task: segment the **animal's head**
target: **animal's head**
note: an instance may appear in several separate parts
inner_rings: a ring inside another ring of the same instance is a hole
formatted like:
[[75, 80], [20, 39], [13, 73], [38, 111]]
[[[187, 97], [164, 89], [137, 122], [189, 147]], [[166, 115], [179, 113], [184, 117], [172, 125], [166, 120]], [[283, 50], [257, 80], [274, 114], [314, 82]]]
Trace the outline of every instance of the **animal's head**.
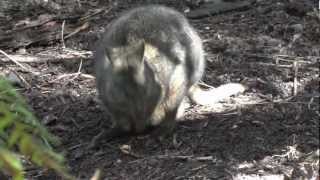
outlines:
[[115, 76], [126, 78], [133, 78], [132, 80], [139, 84], [144, 84], [145, 82], [144, 72], [145, 68], [144, 62], [145, 56], [144, 58], [145, 50], [145, 45], [144, 41], [139, 41], [135, 43], [134, 43], [124, 46], [111, 48], [107, 54], [107, 55], [110, 60], [110, 64], [113, 72]]

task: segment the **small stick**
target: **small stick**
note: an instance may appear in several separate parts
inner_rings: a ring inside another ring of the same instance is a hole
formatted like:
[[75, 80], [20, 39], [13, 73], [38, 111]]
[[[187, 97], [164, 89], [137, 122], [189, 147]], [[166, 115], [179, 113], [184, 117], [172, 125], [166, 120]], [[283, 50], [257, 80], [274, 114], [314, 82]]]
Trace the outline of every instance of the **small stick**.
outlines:
[[202, 169], [208, 166], [209, 165], [205, 164], [203, 165], [202, 165], [196, 168], [191, 169], [191, 171], [197, 171]]
[[[57, 62], [72, 59], [79, 60], [84, 59], [88, 59], [93, 56], [91, 51], [72, 51], [65, 48], [63, 53], [57, 54], [54, 52], [49, 51], [44, 53], [39, 53], [35, 55], [31, 55], [27, 54], [21, 55], [18, 54], [14, 55], [10, 55], [11, 59], [13, 59], [18, 62], [23, 63], [42, 63], [50, 61], [55, 62]], [[3, 62], [7, 62], [12, 61], [2, 58], [5, 56], [0, 56], [0, 60], [1, 59], [1, 57]]]
[[81, 73], [82, 65], [83, 63], [82, 59], [81, 59], [78, 70], [78, 71], [76, 72]]
[[256, 64], [263, 66], [275, 66], [281, 68], [292, 68], [292, 65], [282, 65], [278, 64], [268, 63], [257, 62]]
[[65, 39], [69, 38], [74, 35], [78, 33], [83, 30], [87, 29], [89, 27], [89, 23], [87, 22], [84, 23], [84, 24], [77, 28], [72, 32], [65, 36]]
[[85, 20], [89, 19], [89, 18], [99, 14], [105, 11], [107, 13], [112, 9], [110, 8], [108, 9], [99, 9], [95, 12], [79, 19], [82, 21], [86, 21]]
[[28, 72], [30, 72], [34, 74], [38, 74], [34, 72], [33, 72], [29, 69], [14, 59], [9, 56], [11, 55], [9, 55], [3, 51], [1, 49], [0, 52], [2, 54], [10, 60], [12, 61], [23, 69], [27, 71]]
[[274, 64], [280, 63], [280, 61], [290, 62], [295, 61], [299, 61], [297, 62], [302, 63], [310, 64], [313, 63], [308, 60], [312, 59], [315, 59], [320, 58], [320, 56], [308, 56], [304, 57], [298, 56], [280, 55], [274, 55], [272, 56], [260, 54], [248, 53], [244, 53], [241, 55], [252, 57], [257, 57], [262, 58], [273, 59], [277, 62]]
[[104, 130], [102, 130], [98, 135], [94, 136], [92, 140], [91, 139], [91, 143], [87, 146], [88, 149], [92, 149], [97, 146], [98, 143], [105, 134], [106, 136], [106, 131]]
[[180, 156], [164, 155], [158, 155], [160, 156], [156, 156], [156, 158], [163, 159], [170, 159], [185, 160], [189, 160], [204, 161], [209, 161], [213, 160], [213, 157], [211, 156], [196, 157], [192, 156]]
[[53, 83], [61, 79], [72, 76], [73, 77], [80, 77], [78, 76], [89, 79], [94, 79], [95, 77], [89, 74], [84, 74], [79, 72], [75, 72], [77, 73], [65, 74], [61, 75], [56, 78], [56, 79], [50, 81], [48, 82]]
[[72, 79], [73, 80], [78, 77], [83, 73], [81, 73], [82, 65], [82, 59], [81, 59], [78, 70], [76, 74]]
[[204, 86], [208, 88], [214, 89], [216, 88], [212, 86], [205, 83], [206, 82], [200, 81], [198, 84], [202, 86]]
[[101, 171], [98, 169], [97, 169], [94, 174], [90, 179], [91, 180], [100, 180], [101, 176]]
[[294, 78], [293, 83], [293, 96], [296, 96], [297, 94], [297, 80], [298, 68], [298, 64], [295, 60], [293, 63]]
[[62, 47], [65, 48], [64, 37], [64, 32], [65, 24], [65, 20], [63, 20], [61, 33], [61, 37]]
[[308, 109], [310, 110], [311, 109], [311, 105], [314, 101], [314, 97], [311, 97], [310, 101], [308, 103]]

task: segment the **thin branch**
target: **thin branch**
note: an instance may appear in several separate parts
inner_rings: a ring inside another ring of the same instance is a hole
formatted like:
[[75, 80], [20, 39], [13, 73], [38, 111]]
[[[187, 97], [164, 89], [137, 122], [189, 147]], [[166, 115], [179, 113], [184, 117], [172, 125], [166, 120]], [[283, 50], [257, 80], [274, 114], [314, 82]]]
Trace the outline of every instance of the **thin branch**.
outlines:
[[78, 70], [78, 71], [76, 72], [81, 73], [82, 65], [83, 63], [82, 59], [81, 59]]
[[87, 29], [89, 27], [89, 23], [87, 22], [84, 23], [84, 24], [79, 27], [78, 27], [72, 32], [67, 35], [66, 35], [64, 39], [71, 38], [69, 37], [73, 36], [83, 30]]
[[64, 19], [62, 23], [62, 27], [61, 30], [62, 28], [61, 33], [61, 37], [62, 47], [65, 48], [64, 37], [64, 31], [65, 25], [65, 21]]
[[[86, 59], [91, 58], [92, 54], [91, 51], [80, 51], [68, 50], [67, 48], [62, 50], [65, 52], [61, 54], [57, 54], [57, 51], [47, 52], [47, 54], [41, 53], [34, 55], [18, 55], [20, 54], [14, 55], [9, 55], [11, 58], [18, 62], [29, 63], [43, 63], [49, 61], [53, 61], [55, 62], [65, 60], [73, 59], [77, 59], [81, 60], [84, 58]], [[3, 62], [7, 62], [11, 60], [2, 59]], [[1, 55], [0, 57], [1, 59]]]
[[297, 94], [297, 85], [298, 81], [297, 83], [298, 79], [297, 81], [298, 69], [298, 64], [295, 60], [295, 63], [294, 61], [292, 67], [294, 72], [293, 75], [294, 73], [293, 82], [293, 95], [296, 96]]
[[38, 74], [40, 73], [36, 73], [32, 71], [28, 68], [23, 65], [14, 59], [15, 58], [10, 57], [10, 55], [9, 55], [3, 51], [1, 49], [0, 52], [2, 54], [17, 65], [28, 72], [30, 72], [34, 74]]
[[91, 75], [87, 74], [83, 74], [80, 72], [75, 72], [77, 73], [64, 74], [57, 77], [57, 78], [48, 82], [53, 83], [60, 80], [61, 79], [69, 77], [74, 77], [70, 80], [74, 80], [73, 79], [80, 76], [88, 79], [94, 79], [95, 77]]
[[108, 9], [99, 9], [95, 11], [97, 12], [93, 12], [93, 13], [86, 16], [80, 18], [80, 21], [85, 21], [92, 17], [97, 15], [103, 12], [109, 13], [108, 12], [112, 9], [110, 8]]

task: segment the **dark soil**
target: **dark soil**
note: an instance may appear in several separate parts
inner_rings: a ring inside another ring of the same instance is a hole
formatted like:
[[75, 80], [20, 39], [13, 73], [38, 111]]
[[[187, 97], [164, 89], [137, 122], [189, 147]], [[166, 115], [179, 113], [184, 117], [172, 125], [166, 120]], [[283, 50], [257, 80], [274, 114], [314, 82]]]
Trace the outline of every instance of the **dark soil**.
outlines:
[[[108, 23], [122, 12], [133, 7], [141, 5], [143, 1], [124, 1], [107, 1], [97, 4], [90, 2], [83, 3], [79, 11], [64, 12], [64, 16], [83, 16], [88, 12], [103, 8], [107, 10], [90, 17], [88, 27], [72, 36], [65, 41], [66, 48], [62, 48], [61, 42], [51, 40], [46, 44], [36, 42], [27, 45], [0, 47], [9, 54], [18, 54], [23, 51], [29, 55], [38, 55], [42, 53], [56, 57], [42, 62], [23, 63], [28, 67], [40, 73], [36, 75], [26, 71], [8, 61], [0, 61], [0, 73], [9, 75], [13, 73], [20, 77], [18, 82], [19, 88], [25, 96], [39, 119], [50, 131], [61, 139], [62, 145], [56, 148], [64, 153], [71, 172], [80, 179], [90, 179], [97, 168], [101, 170], [103, 179], [261, 179], [265, 178], [276, 179], [310, 179], [318, 177], [319, 155], [319, 74], [320, 48], [320, 19], [316, 10], [316, 2], [306, 1], [304, 9], [284, 1], [273, 0], [267, 1], [259, 0], [246, 10], [230, 12], [190, 21], [199, 32], [204, 42], [207, 60], [207, 68], [203, 81], [215, 87], [228, 82], [238, 82], [247, 86], [248, 90], [244, 93], [226, 100], [213, 107], [206, 107], [191, 105], [186, 111], [185, 119], [178, 123], [174, 135], [165, 139], [161, 142], [147, 135], [135, 137], [118, 138], [110, 142], [101, 142], [97, 148], [87, 150], [88, 146], [103, 129], [108, 129], [111, 123], [108, 115], [100, 105], [96, 95], [90, 52], [94, 47], [94, 42], [98, 39]], [[28, 179], [60, 179], [58, 175], [37, 169], [27, 171]], [[9, 23], [0, 21], [0, 26], [2, 30], [27, 18], [36, 19], [40, 14], [33, 13], [27, 17], [16, 16]], [[160, 1], [181, 11], [185, 10], [186, 6], [182, 1]], [[77, 54], [74, 52], [84, 52], [89, 55], [82, 58], [62, 58], [56, 54], [64, 55]], [[70, 21], [66, 20], [66, 27], [79, 26]], [[62, 21], [56, 21], [58, 29], [59, 33]], [[29, 30], [39, 33], [37, 27]], [[298, 8], [300, 13], [296, 13], [294, 8]], [[81, 74], [77, 73], [80, 66]], [[55, 27], [49, 30], [56, 31]]]

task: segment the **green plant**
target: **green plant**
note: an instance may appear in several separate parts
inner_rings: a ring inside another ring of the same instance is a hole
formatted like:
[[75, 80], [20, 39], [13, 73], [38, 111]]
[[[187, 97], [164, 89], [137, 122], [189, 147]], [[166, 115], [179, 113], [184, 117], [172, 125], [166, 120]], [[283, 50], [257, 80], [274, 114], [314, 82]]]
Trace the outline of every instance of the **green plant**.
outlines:
[[20, 180], [24, 179], [24, 168], [20, 158], [26, 158], [31, 162], [39, 166], [55, 170], [55, 171], [66, 179], [73, 179], [73, 177], [68, 174], [64, 165], [62, 156], [54, 152], [50, 145], [51, 144], [56, 144], [60, 141], [48, 132], [45, 127], [41, 125], [27, 107], [27, 104], [21, 96], [16, 91], [4, 78], [0, 76], [0, 171], [1, 171], [12, 176], [14, 180]]

